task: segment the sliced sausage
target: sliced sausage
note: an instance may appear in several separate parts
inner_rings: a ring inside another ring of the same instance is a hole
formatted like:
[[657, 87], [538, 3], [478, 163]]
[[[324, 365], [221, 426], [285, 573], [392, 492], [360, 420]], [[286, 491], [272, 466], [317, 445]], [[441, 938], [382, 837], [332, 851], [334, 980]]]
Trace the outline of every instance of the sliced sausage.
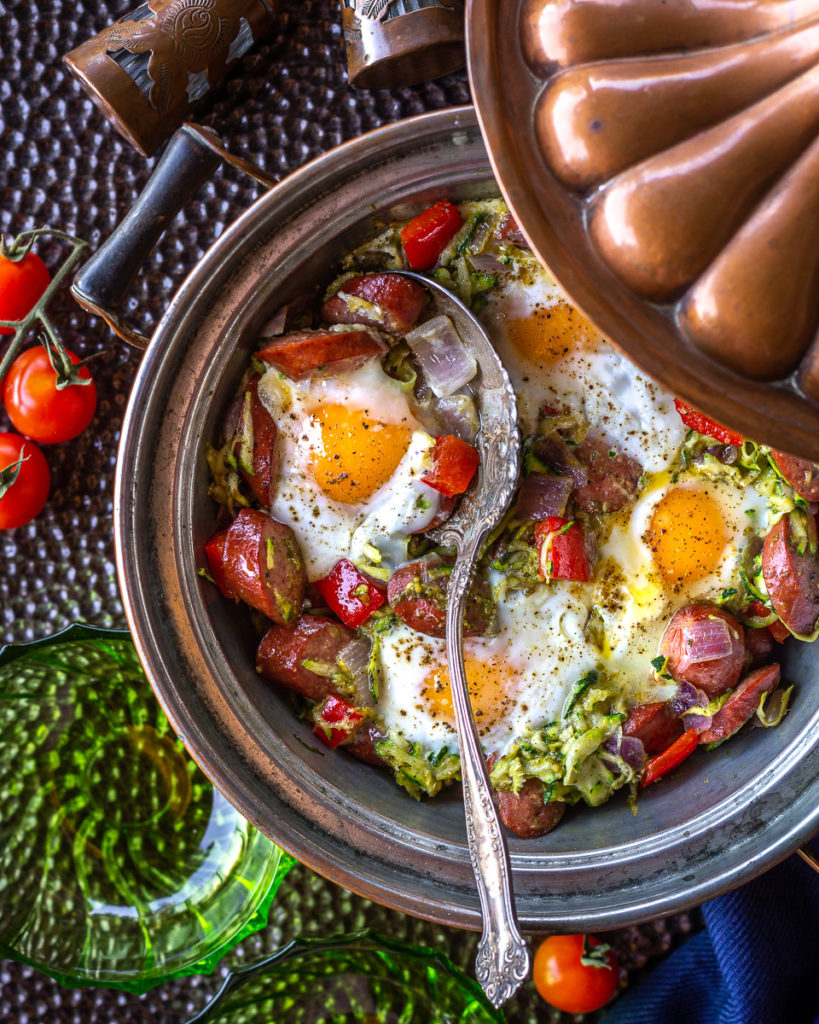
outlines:
[[774, 646], [774, 639], [768, 627], [744, 627], [746, 654], [746, 667], [751, 668], [765, 664], [770, 661], [771, 656]]
[[699, 744], [716, 743], [728, 738], [746, 723], [755, 713], [762, 695], [775, 689], [780, 679], [780, 667], [777, 663], [756, 669], [747, 676], [730, 696], [721, 709], [713, 716], [710, 727], [699, 735]]
[[[426, 290], [417, 282], [403, 275], [386, 273], [373, 273], [350, 278], [343, 283], [338, 292], [325, 302], [321, 309], [321, 318], [329, 323], [346, 324], [366, 323], [393, 333], [403, 335], [413, 327], [429, 301]], [[371, 306], [354, 302], [356, 298], [362, 299]]]
[[[387, 593], [389, 603], [395, 613], [412, 628], [427, 635], [440, 638], [445, 636], [447, 589], [453, 561], [434, 554], [400, 566], [389, 579]], [[464, 636], [483, 635], [493, 629], [495, 622], [495, 610], [489, 583], [476, 575], [466, 602], [464, 622]]]
[[233, 450], [243, 477], [257, 501], [265, 507], [270, 507], [275, 496], [278, 466], [276, 442], [277, 436], [277, 425], [259, 397], [258, 392], [259, 374], [251, 378], [241, 399], [234, 435]]
[[378, 755], [375, 744], [385, 736], [374, 723], [366, 720], [352, 732], [349, 738], [343, 741], [340, 747], [361, 761], [375, 767], [386, 767], [386, 762]]
[[776, 466], [784, 477], [793, 487], [796, 493], [809, 502], [819, 501], [819, 466], [807, 460], [776, 451], [772, 451], [771, 455]]
[[794, 633], [801, 635], [810, 635], [814, 630], [819, 619], [819, 559], [816, 554], [798, 552], [791, 522], [789, 516], [784, 516], [772, 528], [765, 537], [762, 556], [762, 569], [764, 581], [773, 607], [785, 625]]
[[623, 735], [640, 739], [647, 754], [651, 755], [660, 753], [669, 747], [684, 731], [681, 721], [672, 713], [666, 701], [638, 704], [630, 710], [629, 715], [622, 727]]
[[500, 819], [507, 828], [522, 838], [531, 839], [541, 837], [555, 828], [560, 821], [565, 810], [565, 804], [559, 801], [544, 802], [544, 785], [539, 779], [529, 778], [517, 793], [510, 791], [495, 791]]
[[[700, 689], [711, 699], [734, 688], [744, 667], [745, 655], [745, 644], [743, 631], [734, 617], [728, 611], [706, 604], [694, 604], [676, 611], [664, 632], [659, 650], [668, 662], [668, 670], [677, 682], [687, 682]], [[707, 660], [699, 660], [699, 650], [704, 629], [713, 629], [717, 622], [725, 623], [726, 648], [731, 645], [724, 655]]]
[[205, 546], [205, 551], [213, 581], [224, 596], [232, 599], [237, 597], [224, 571], [224, 549], [228, 530], [227, 526], [213, 535]]
[[265, 614], [275, 622], [285, 625], [293, 624], [301, 613], [306, 583], [306, 574], [299, 546], [291, 528], [254, 509], [242, 509], [227, 530], [223, 547], [222, 571], [232, 594]]
[[263, 637], [258, 647], [256, 661], [258, 671], [266, 678], [282, 685], [314, 701], [320, 700], [336, 692], [331, 675], [319, 673], [305, 666], [305, 662], [313, 662], [330, 668], [336, 664], [336, 658], [343, 648], [355, 638], [355, 632], [338, 621], [322, 616], [305, 614], [293, 627], [273, 626]]
[[350, 369], [362, 364], [372, 357], [382, 355], [387, 349], [386, 343], [369, 330], [361, 328], [347, 331], [336, 331], [322, 330], [294, 332], [271, 340], [262, 348], [255, 353], [254, 357], [275, 367], [292, 379], [300, 379], [331, 363], [334, 372]]
[[574, 490], [574, 499], [582, 510], [591, 513], [616, 511], [628, 503], [636, 494], [642, 472], [641, 464], [629, 456], [618, 452], [609, 442], [599, 437], [586, 437], [575, 450], [576, 458], [587, 472], [588, 482]]

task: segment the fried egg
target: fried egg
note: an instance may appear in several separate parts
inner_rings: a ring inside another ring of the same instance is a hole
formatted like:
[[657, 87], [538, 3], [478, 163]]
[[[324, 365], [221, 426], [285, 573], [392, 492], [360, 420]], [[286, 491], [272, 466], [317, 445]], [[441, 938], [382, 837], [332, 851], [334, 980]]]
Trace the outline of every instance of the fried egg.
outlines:
[[579, 414], [589, 425], [591, 431], [614, 443], [620, 451], [639, 461], [647, 473], [658, 472], [672, 464], [687, 433], [674, 406], [673, 397], [607, 343], [583, 315], [566, 301], [545, 270], [529, 268], [521, 279], [503, 280], [481, 315], [504, 362], [518, 396], [519, 412], [524, 434], [534, 432], [543, 406]]
[[[644, 473], [637, 499], [619, 511], [601, 517], [594, 577], [587, 583], [555, 580], [534, 590], [502, 593], [502, 577], [493, 571], [491, 581], [499, 593], [497, 635], [464, 641], [466, 672], [477, 725], [485, 751], [502, 753], [514, 739], [559, 718], [576, 683], [591, 669], [603, 669], [609, 682], [634, 702], [667, 699], [674, 688], [657, 678], [652, 666], [666, 624], [675, 610], [698, 599], [718, 602], [722, 593], [737, 585], [741, 551], [753, 536], [765, 535], [768, 502], [753, 489], [691, 475], [677, 477], [679, 452], [687, 433], [669, 394], [610, 346], [563, 297], [545, 272], [529, 267], [523, 279], [502, 281], [481, 315], [515, 384], [524, 435], [535, 430], [543, 406], [579, 413], [592, 435], [602, 436], [642, 465]], [[384, 725], [431, 750], [456, 744], [443, 641], [420, 635], [401, 622], [380, 639], [384, 681], [377, 711]]]
[[412, 413], [409, 398], [401, 384], [386, 375], [375, 358], [353, 370], [294, 381], [271, 368], [261, 378], [258, 389], [261, 400], [277, 422], [280, 475], [271, 512], [274, 518], [290, 526], [297, 537], [310, 581], [325, 576], [342, 556], [357, 558], [366, 545], [374, 546], [382, 555], [384, 568], [390, 571], [406, 557], [407, 536], [427, 528], [439, 510], [440, 495], [419, 479], [429, 464], [434, 438], [423, 429]]

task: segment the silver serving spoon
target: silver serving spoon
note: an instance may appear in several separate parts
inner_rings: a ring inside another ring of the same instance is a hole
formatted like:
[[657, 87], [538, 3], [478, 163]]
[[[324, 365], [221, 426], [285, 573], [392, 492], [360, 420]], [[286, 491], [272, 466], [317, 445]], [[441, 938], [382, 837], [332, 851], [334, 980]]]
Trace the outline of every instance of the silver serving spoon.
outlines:
[[459, 744], [468, 845], [482, 910], [483, 930], [476, 957], [476, 977], [495, 1008], [505, 1004], [518, 989], [529, 973], [529, 951], [516, 922], [508, 852], [495, 807], [468, 695], [463, 656], [464, 607], [478, 554], [485, 538], [500, 521], [512, 499], [519, 473], [520, 438], [515, 394], [503, 364], [479, 321], [459, 299], [438, 283], [419, 274], [403, 272], [419, 281], [434, 297], [437, 311], [452, 320], [465, 347], [473, 354], [478, 365], [478, 374], [470, 384], [479, 407], [480, 427], [476, 443], [480, 456], [478, 475], [450, 520], [430, 533], [439, 544], [456, 547], [457, 557], [449, 582], [446, 624], [447, 661]]

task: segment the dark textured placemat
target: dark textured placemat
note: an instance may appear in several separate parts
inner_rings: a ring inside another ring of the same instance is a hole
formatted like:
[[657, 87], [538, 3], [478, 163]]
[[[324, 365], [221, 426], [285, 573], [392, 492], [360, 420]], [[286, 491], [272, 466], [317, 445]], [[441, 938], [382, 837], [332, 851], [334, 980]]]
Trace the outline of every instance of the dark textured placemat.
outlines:
[[[153, 167], [114, 133], [59, 62], [62, 55], [134, 6], [127, 0], [102, 5], [86, 0], [69, 4], [63, 0], [0, 0], [0, 231], [10, 233], [47, 223], [85, 237], [96, 247], [128, 209]], [[100, 399], [94, 426], [76, 441], [45, 449], [52, 473], [52, 493], [44, 512], [29, 526], [0, 534], [0, 641], [24, 640], [46, 635], [78, 619], [101, 625], [125, 625], [116, 579], [112, 533], [113, 476], [120, 425], [139, 358], [63, 295], [52, 312], [67, 345], [82, 356], [104, 349], [95, 371]], [[348, 88], [338, 10], [335, 3], [291, 0], [283, 9], [279, 34], [245, 58], [198, 117], [220, 133], [230, 147], [280, 176], [333, 146], [372, 128], [426, 110], [469, 101], [464, 73], [411, 89], [357, 93]], [[166, 984], [140, 998], [103, 990], [67, 991], [30, 968], [6, 961], [0, 963], [0, 1024], [47, 1021], [51, 1024], [180, 1024], [217, 989], [221, 975]], [[371, 904], [297, 867], [282, 886], [267, 929], [244, 943], [230, 959], [231, 964], [259, 958], [299, 931], [323, 935], [369, 925], [395, 938], [445, 949], [460, 967], [471, 969], [476, 937], [428, 924]], [[128, 315], [144, 331], [150, 331], [183, 276], [225, 226], [257, 196], [257, 186], [232, 171], [218, 173], [168, 231], [132, 292]], [[611, 934], [627, 981], [685, 937], [693, 925], [688, 914]], [[528, 985], [508, 1013], [509, 1022], [570, 1020], [548, 1010]], [[59, 256], [57, 245], [39, 249], [47, 263]], [[8, 427], [0, 410], [0, 430]]]

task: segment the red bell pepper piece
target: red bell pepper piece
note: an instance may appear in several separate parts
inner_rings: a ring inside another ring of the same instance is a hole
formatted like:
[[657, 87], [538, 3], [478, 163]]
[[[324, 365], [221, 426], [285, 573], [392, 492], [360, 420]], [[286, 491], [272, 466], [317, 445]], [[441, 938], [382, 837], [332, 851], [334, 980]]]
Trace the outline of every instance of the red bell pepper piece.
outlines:
[[674, 404], [684, 424], [702, 434], [715, 439], [725, 444], [738, 446], [743, 443], [743, 435], [725, 427], [696, 410], [679, 399], [675, 398]]
[[656, 781], [678, 767], [697, 747], [699, 740], [699, 734], [696, 729], [689, 729], [663, 752], [649, 760], [646, 765], [640, 784], [640, 789]]
[[314, 732], [329, 748], [334, 749], [348, 737], [364, 719], [363, 713], [342, 698], [336, 695], [329, 695], [324, 701], [313, 710], [314, 726]]
[[315, 586], [330, 609], [348, 626], [355, 628], [361, 625], [375, 611], [385, 603], [385, 595], [347, 559], [340, 559], [327, 576], [315, 582]]
[[428, 270], [434, 265], [438, 257], [460, 228], [464, 222], [456, 206], [447, 200], [440, 200], [431, 207], [423, 211], [407, 223], [401, 231], [401, 239], [409, 266], [415, 270]]
[[465, 492], [479, 466], [479, 454], [475, 448], [453, 435], [444, 435], [436, 437], [432, 453], [432, 467], [421, 476], [421, 481], [449, 498]]
[[535, 540], [539, 554], [539, 573], [544, 580], [559, 579], [585, 581], [589, 580], [589, 568], [582, 528], [577, 522], [553, 515], [535, 524]]

